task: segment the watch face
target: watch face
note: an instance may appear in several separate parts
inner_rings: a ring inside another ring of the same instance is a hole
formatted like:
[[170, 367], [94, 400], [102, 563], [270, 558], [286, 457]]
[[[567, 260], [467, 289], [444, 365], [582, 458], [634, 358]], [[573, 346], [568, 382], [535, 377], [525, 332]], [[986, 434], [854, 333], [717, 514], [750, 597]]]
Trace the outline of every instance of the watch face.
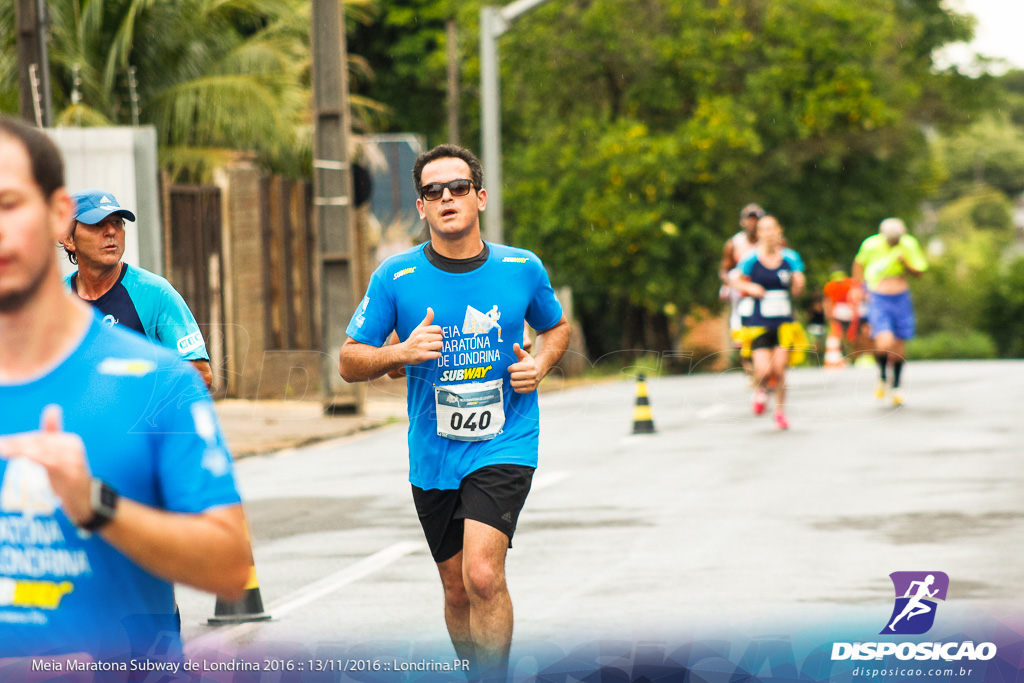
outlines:
[[91, 518], [80, 524], [81, 528], [87, 531], [95, 531], [111, 521], [115, 514], [119, 496], [115, 489], [98, 479], [93, 479], [91, 504], [93, 513]]
[[105, 510], [112, 511], [117, 502], [118, 495], [113, 489], [106, 485], [101, 486], [100, 499], [100, 504]]

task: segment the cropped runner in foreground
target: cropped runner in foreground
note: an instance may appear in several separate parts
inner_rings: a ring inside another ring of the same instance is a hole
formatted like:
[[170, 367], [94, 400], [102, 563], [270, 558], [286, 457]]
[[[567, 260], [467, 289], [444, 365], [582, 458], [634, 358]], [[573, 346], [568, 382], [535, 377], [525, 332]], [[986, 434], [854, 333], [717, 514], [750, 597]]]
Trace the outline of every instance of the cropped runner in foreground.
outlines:
[[743, 353], [752, 356], [756, 386], [752, 401], [754, 414], [765, 413], [769, 383], [774, 379], [776, 400], [774, 419], [778, 429], [788, 429], [789, 422], [785, 414], [786, 384], [786, 370], [789, 364], [801, 361], [808, 342], [799, 324], [794, 321], [792, 297], [801, 294], [805, 283], [803, 262], [796, 252], [783, 246], [783, 228], [773, 216], [764, 216], [757, 223], [757, 248], [740, 263], [732, 285], [746, 297], [741, 300]]
[[887, 369], [892, 368], [892, 381], [891, 398], [893, 405], [900, 406], [904, 400], [901, 385], [902, 370], [905, 362], [904, 351], [905, 341], [914, 337], [915, 319], [907, 275], [920, 276], [929, 266], [917, 239], [907, 234], [904, 222], [898, 218], [887, 218], [881, 222], [878, 233], [866, 239], [862, 244], [855, 258], [852, 275], [855, 280], [866, 283], [868, 295], [868, 319], [875, 344], [875, 352], [879, 373], [875, 396], [884, 400], [887, 386]]
[[129, 331], [105, 325], [94, 309], [63, 289], [54, 246], [68, 234], [75, 204], [64, 188], [63, 163], [56, 147], [44, 133], [10, 118], [0, 117], [0, 512], [0, 672], [19, 666], [9, 658], [45, 657], [128, 667], [142, 659], [181, 662], [180, 621], [174, 605], [173, 583], [179, 582], [235, 600], [241, 595], [249, 575], [250, 553], [230, 455], [224, 445], [211, 398], [196, 371], [173, 353]]
[[[567, 348], [571, 330], [539, 258], [529, 251], [481, 241], [479, 215], [487, 204], [480, 163], [468, 149], [444, 144], [418, 157], [413, 169], [418, 213], [428, 223], [431, 241], [388, 259], [374, 272], [367, 292], [350, 323], [340, 357], [340, 375], [349, 382], [370, 380], [405, 368], [408, 386], [410, 480], [416, 509], [443, 585], [447, 626], [457, 655], [474, 662], [476, 676], [502, 678], [506, 672], [513, 625], [512, 605], [505, 581], [505, 559], [538, 462], [539, 412], [536, 388]], [[536, 357], [521, 349], [525, 321], [539, 333]], [[393, 329], [400, 343], [384, 346]]]

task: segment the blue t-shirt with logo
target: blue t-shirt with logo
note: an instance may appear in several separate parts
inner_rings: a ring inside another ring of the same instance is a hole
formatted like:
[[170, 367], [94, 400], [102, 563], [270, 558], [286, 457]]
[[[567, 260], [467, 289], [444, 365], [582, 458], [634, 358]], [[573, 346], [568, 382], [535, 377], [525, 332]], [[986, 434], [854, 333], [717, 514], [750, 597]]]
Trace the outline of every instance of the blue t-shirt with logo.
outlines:
[[[90, 471], [126, 498], [171, 512], [194, 513], [239, 503], [231, 462], [210, 397], [196, 370], [170, 352], [130, 332], [103, 324], [97, 314], [78, 346], [45, 375], [17, 384], [0, 384], [0, 434], [8, 435], [38, 430], [44, 406], [57, 403], [63, 410], [64, 430], [82, 437]], [[176, 614], [172, 584], [147, 572], [97, 535], [81, 533], [66, 517], [43, 469], [21, 458], [9, 461], [0, 457], [0, 658], [86, 652], [95, 658], [124, 660], [129, 657], [176, 658], [181, 657], [180, 622]]]
[[745, 297], [741, 302], [740, 314], [743, 326], [775, 328], [784, 323], [793, 322], [792, 304], [789, 293], [794, 272], [804, 272], [804, 265], [798, 253], [791, 249], [785, 248], [783, 252], [782, 262], [778, 268], [768, 268], [760, 261], [756, 250], [747, 256], [738, 266], [741, 272], [749, 278], [751, 282], [761, 285], [766, 290], [763, 298]]
[[[442, 326], [444, 347], [440, 359], [406, 367], [408, 387], [410, 482], [423, 489], [457, 489], [464, 476], [487, 465], [510, 464], [536, 467], [538, 458], [539, 412], [536, 392], [521, 394], [512, 391], [507, 367], [517, 362], [512, 345], [523, 341], [524, 320], [537, 330], [549, 330], [561, 320], [562, 310], [540, 259], [530, 251], [488, 243], [489, 254], [485, 264], [467, 273], [448, 273], [431, 264], [424, 253], [425, 244], [387, 259], [373, 274], [366, 294], [346, 330], [353, 340], [379, 348], [394, 330], [403, 342], [424, 319], [428, 307], [434, 310], [433, 324]], [[501, 412], [505, 422], [494, 435], [499, 418]]]
[[[210, 360], [203, 338], [193, 315], [182, 297], [166, 279], [149, 271], [124, 263], [120, 277], [111, 289], [98, 299], [87, 301], [103, 313], [103, 321], [111, 325], [119, 324], [146, 336], [160, 345], [177, 351], [182, 360]], [[65, 277], [65, 283], [72, 292], [77, 294], [77, 272]]]

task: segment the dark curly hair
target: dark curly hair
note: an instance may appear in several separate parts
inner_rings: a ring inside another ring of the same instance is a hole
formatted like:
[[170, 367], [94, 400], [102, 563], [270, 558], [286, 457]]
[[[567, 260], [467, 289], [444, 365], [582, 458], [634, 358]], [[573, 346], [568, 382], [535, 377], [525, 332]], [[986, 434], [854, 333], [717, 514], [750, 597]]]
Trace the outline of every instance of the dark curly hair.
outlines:
[[[61, 241], [60, 245], [64, 250], [70, 262], [74, 265], [78, 266], [78, 260], [75, 252], [71, 251]], [[70, 231], [69, 236], [74, 237], [78, 221], [73, 219], [72, 222]]]
[[442, 144], [420, 155], [414, 163], [413, 174], [414, 183], [417, 196], [422, 196], [422, 188], [421, 177], [423, 168], [429, 163], [436, 160], [446, 158], [453, 158], [460, 159], [466, 162], [470, 169], [472, 182], [477, 191], [482, 190], [483, 171], [480, 161], [470, 150], [453, 144]]

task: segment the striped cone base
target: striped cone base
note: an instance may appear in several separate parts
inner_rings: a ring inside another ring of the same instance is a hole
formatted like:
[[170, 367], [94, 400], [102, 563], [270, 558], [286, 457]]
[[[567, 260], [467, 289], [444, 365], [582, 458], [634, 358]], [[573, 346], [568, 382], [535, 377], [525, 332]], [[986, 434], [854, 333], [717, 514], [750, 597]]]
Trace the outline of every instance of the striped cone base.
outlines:
[[633, 434], [652, 434], [656, 432], [653, 421], [653, 417], [646, 389], [645, 377], [642, 373], [638, 378], [637, 387], [636, 402], [634, 410]]
[[826, 352], [824, 358], [824, 365], [826, 369], [838, 369], [843, 367], [848, 363], [842, 354], [840, 338], [830, 335], [826, 340]]
[[250, 577], [245, 589], [245, 594], [240, 600], [232, 602], [224, 601], [218, 597], [215, 608], [215, 615], [207, 620], [209, 624], [217, 624], [240, 623], [256, 621], [262, 621], [271, 619], [271, 615], [265, 612], [254, 567], [250, 571]]

